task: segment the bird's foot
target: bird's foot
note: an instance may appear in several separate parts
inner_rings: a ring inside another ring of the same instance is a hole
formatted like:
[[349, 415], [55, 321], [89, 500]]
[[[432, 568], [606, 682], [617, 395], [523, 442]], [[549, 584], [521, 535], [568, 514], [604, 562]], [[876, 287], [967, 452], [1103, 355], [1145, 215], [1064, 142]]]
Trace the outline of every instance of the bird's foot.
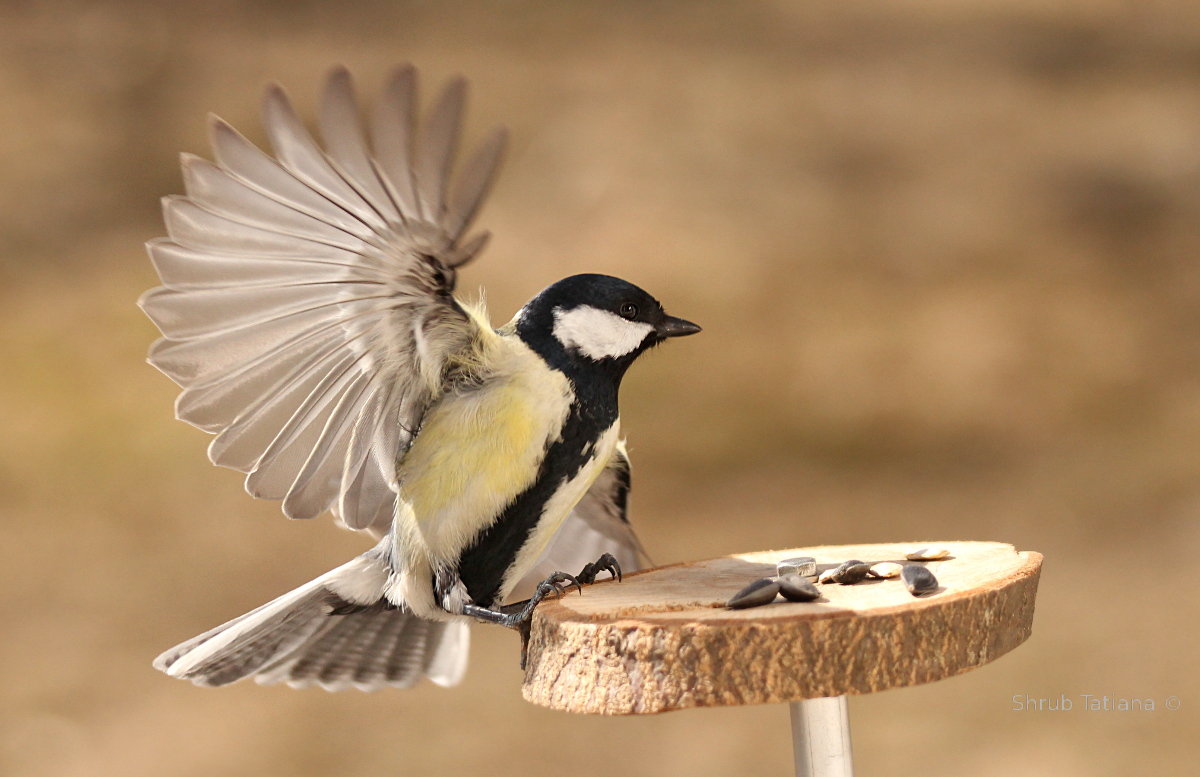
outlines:
[[621, 567], [613, 555], [605, 552], [597, 561], [588, 563], [576, 577], [581, 584], [593, 584], [600, 572], [605, 571], [609, 573], [610, 577], [619, 581], [623, 579]]
[[573, 586], [582, 593], [582, 584], [575, 576], [561, 572], [555, 572], [538, 584], [531, 598], [524, 601], [501, 606], [495, 610], [475, 605], [464, 605], [463, 614], [513, 629], [518, 629], [529, 621], [537, 605], [550, 595], [561, 596], [566, 589]]
[[525, 601], [502, 606], [495, 610], [472, 605], [465, 605], [462, 613], [482, 620], [517, 630], [521, 636], [520, 668], [525, 669], [532, 616], [537, 605], [550, 595], [561, 596], [569, 587], [574, 586], [582, 593], [582, 584], [576, 576], [561, 572], [555, 572], [538, 584], [532, 597]]
[[556, 597], [563, 595], [567, 589], [573, 586], [582, 593], [582, 585], [594, 583], [601, 572], [608, 572], [611, 577], [621, 581], [622, 572], [619, 564], [611, 554], [605, 553], [597, 561], [587, 564], [577, 576], [557, 571], [539, 583], [530, 599], [492, 609], [469, 604], [464, 606], [463, 614], [488, 622], [514, 629], [520, 633], [522, 642], [520, 667], [525, 668], [533, 612], [540, 603], [552, 594]]
[[555, 572], [538, 584], [532, 597], [528, 600], [500, 607], [501, 611], [506, 613], [505, 618], [499, 624], [512, 628], [517, 628], [529, 622], [537, 605], [553, 593], [556, 598], [563, 595], [567, 589], [573, 586], [582, 594], [582, 582], [575, 576], [561, 572]]

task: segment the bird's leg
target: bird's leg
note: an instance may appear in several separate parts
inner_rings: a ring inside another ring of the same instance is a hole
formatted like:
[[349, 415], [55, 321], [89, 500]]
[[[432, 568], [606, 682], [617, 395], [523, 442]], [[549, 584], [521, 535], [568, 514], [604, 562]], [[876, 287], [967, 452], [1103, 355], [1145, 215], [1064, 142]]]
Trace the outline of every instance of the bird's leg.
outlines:
[[538, 584], [532, 597], [525, 601], [501, 606], [495, 610], [470, 604], [464, 605], [463, 614], [488, 622], [515, 629], [520, 633], [522, 643], [520, 665], [524, 670], [532, 616], [537, 605], [552, 593], [558, 596], [562, 595], [567, 587], [574, 586], [582, 593], [582, 585], [576, 577], [567, 573], [555, 572]]
[[519, 628], [522, 623], [529, 621], [536, 606], [552, 593], [557, 596], [562, 594], [566, 587], [574, 586], [582, 592], [582, 585], [576, 577], [567, 573], [555, 572], [540, 583], [530, 599], [492, 609], [470, 604], [464, 605], [463, 614], [488, 622], [515, 629]]
[[594, 583], [599, 572], [607, 572], [618, 581], [622, 579], [622, 572], [619, 564], [611, 554], [605, 553], [597, 561], [589, 563], [575, 576], [561, 572], [555, 572], [540, 583], [530, 599], [492, 609], [471, 604], [464, 604], [462, 614], [484, 621], [515, 629], [520, 633], [522, 644], [520, 666], [525, 669], [528, 642], [530, 637], [531, 619], [536, 606], [552, 593], [558, 596], [562, 595], [567, 587], [574, 586], [582, 593], [582, 585]]
[[589, 585], [595, 582], [600, 572], [608, 572], [611, 577], [620, 581], [623, 577], [619, 563], [611, 554], [605, 553], [597, 561], [586, 564], [579, 574], [574, 576], [563, 572], [555, 572], [539, 584], [532, 597], [527, 600], [491, 609], [471, 604], [464, 605], [463, 614], [488, 622], [511, 628], [518, 629], [529, 621], [536, 606], [552, 593], [561, 596], [566, 587], [575, 586], [582, 594], [582, 585]]
[[602, 571], [607, 571], [611, 577], [619, 581], [623, 579], [622, 571], [618, 562], [610, 553], [604, 553], [597, 561], [588, 563], [576, 577], [579, 582], [585, 584], [590, 584], [594, 583], [598, 574]]

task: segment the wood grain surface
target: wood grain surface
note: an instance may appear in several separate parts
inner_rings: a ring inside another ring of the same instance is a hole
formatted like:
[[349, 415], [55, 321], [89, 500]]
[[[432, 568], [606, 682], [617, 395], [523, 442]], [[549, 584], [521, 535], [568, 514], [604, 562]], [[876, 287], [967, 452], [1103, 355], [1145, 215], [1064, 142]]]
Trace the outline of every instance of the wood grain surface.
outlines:
[[[1036, 552], [1019, 552], [1003, 542], [921, 542], [800, 548], [742, 554], [663, 567], [627, 576], [623, 582], [604, 582], [539, 605], [533, 620], [523, 692], [528, 701], [563, 711], [608, 714], [646, 714], [695, 707], [786, 702], [818, 697], [866, 693], [944, 679], [990, 662], [1023, 642], [1030, 634], [1042, 556]], [[937, 576], [940, 586], [933, 594], [914, 598], [898, 579], [866, 581], [853, 585], [822, 584], [822, 599], [808, 603], [777, 602], [748, 610], [725, 610], [724, 602], [747, 583], [775, 573], [775, 561], [798, 556], [816, 557], [819, 572], [848, 559], [924, 564]], [[951, 549], [950, 558], [927, 562], [905, 562], [905, 553], [931, 544]]]

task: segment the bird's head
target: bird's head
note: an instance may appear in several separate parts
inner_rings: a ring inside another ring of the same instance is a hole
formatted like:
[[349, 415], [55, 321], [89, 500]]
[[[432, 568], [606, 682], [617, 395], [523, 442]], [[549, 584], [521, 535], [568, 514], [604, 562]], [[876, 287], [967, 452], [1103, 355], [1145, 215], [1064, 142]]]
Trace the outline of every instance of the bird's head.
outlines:
[[702, 329], [692, 322], [666, 314], [661, 304], [647, 292], [628, 282], [614, 277], [595, 274], [570, 276], [549, 286], [528, 303], [517, 316], [517, 332], [527, 344], [553, 364], [564, 358], [577, 365], [596, 365], [615, 372], [618, 379], [639, 354], [669, 338], [697, 333]]

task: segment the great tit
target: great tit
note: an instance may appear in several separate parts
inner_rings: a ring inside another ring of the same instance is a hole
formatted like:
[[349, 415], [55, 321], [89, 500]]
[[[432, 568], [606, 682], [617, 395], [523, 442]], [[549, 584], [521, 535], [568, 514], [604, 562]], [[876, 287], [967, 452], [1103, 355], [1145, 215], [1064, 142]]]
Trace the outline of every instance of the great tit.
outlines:
[[[394, 70], [370, 119], [369, 142], [348, 71], [337, 67], [324, 86], [318, 121], [323, 147], [308, 133], [280, 87], [267, 88], [263, 118], [274, 156], [258, 149], [219, 118], [210, 119], [214, 161], [182, 156], [186, 195], [164, 198], [167, 237], [149, 241], [148, 251], [163, 285], [144, 294], [139, 304], [161, 331], [148, 360], [183, 388], [176, 402], [177, 417], [215, 435], [207, 451], [213, 463], [246, 473], [246, 490], [255, 497], [280, 500], [287, 517], [307, 520], [328, 511], [343, 525], [376, 538], [373, 549], [299, 588], [161, 654], [153, 665], [172, 676], [215, 687], [245, 678], [333, 689], [412, 685], [424, 676], [443, 686], [458, 683], [465, 669], [470, 620], [485, 620], [526, 631], [535, 604], [548, 594], [639, 566], [643, 553], [626, 517], [631, 470], [620, 433], [618, 390], [625, 371], [648, 348], [701, 327], [668, 314], [654, 297], [623, 279], [593, 274], [569, 276], [538, 293], [501, 328], [493, 328], [483, 307], [453, 297], [458, 269], [481, 252], [489, 234], [465, 235], [493, 180], [507, 137], [493, 130], [453, 178], [466, 87], [461, 78], [450, 83], [418, 126], [414, 69]], [[527, 601], [506, 604], [521, 589], [531, 594]]]

